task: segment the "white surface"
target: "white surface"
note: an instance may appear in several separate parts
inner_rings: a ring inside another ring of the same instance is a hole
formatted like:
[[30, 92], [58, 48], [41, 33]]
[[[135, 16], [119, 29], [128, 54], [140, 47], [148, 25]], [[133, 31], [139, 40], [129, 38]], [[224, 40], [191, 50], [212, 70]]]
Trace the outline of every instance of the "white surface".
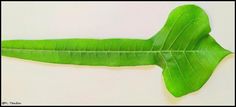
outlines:
[[[180, 98], [173, 97], [167, 90], [162, 79], [162, 69], [156, 66], [123, 67], [119, 68], [105, 67], [97, 67], [74, 65], [65, 65], [44, 63], [5, 57], [2, 57], [2, 67], [1, 71], [2, 75], [2, 101], [11, 102], [20, 102], [23, 104], [41, 104], [45, 105], [52, 104], [74, 104], [78, 105], [83, 104], [121, 104], [125, 105], [132, 104], [147, 104], [156, 105], [171, 104], [175, 105], [192, 104], [214, 104], [212, 105], [221, 104], [233, 105], [235, 97], [234, 73], [234, 55], [230, 55], [223, 60], [216, 69], [209, 81], [199, 91]], [[165, 22], [170, 11], [177, 6], [184, 4], [196, 4], [203, 8], [209, 16], [212, 29], [211, 35], [215, 38], [220, 45], [227, 49], [234, 52], [235, 18], [234, 9], [235, 7], [233, 2], [137, 2], [99, 2], [101, 3], [93, 2], [39, 2], [41, 3], [33, 2], [30, 3], [24, 2], [19, 3], [15, 2], [3, 2], [1, 7], [2, 9], [2, 39], [37, 39], [60, 38], [148, 38], [161, 29]]]

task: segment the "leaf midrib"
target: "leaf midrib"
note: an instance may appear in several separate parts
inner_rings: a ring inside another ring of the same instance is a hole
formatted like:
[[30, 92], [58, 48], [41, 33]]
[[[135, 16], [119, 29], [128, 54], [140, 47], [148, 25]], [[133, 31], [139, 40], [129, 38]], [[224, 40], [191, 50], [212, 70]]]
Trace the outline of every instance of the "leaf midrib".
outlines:
[[112, 50], [62, 50], [54, 49], [56, 50], [44, 49], [32, 49], [16, 48], [2, 48], [0, 49], [4, 49], [12, 51], [39, 51], [50, 52], [54, 51], [65, 52], [71, 52], [86, 53], [157, 53], [168, 52], [183, 53], [187, 53], [202, 52], [207, 50], [139, 50], [141, 51], [133, 50], [118, 50], [120, 51]]

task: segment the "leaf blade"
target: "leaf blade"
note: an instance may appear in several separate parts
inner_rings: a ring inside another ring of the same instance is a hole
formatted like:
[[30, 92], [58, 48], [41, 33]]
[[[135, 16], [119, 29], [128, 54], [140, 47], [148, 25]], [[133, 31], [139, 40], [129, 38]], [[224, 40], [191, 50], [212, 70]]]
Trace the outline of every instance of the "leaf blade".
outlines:
[[230, 51], [226, 50], [219, 45], [209, 34], [211, 30], [207, 14], [200, 7], [193, 5], [184, 5], [178, 7], [171, 12], [167, 21], [162, 29], [155, 35], [151, 38], [146, 40], [136, 39], [81, 39], [39, 40], [16, 40], [2, 41], [2, 46], [1, 51], [3, 56], [7, 56], [52, 63], [88, 65], [95, 66], [126, 66], [149, 65], [158, 65], [164, 69], [162, 73], [167, 88], [174, 96], [179, 97], [198, 90], [205, 84], [212, 74], [214, 70], [221, 60], [227, 55], [231, 53]]
[[[182, 96], [195, 91], [201, 88], [206, 82], [210, 77], [218, 63], [222, 60], [222, 58], [231, 53], [224, 49], [209, 35], [210, 29], [209, 20], [207, 15], [200, 7], [193, 5], [184, 5], [186, 6], [181, 6], [172, 11], [164, 27], [160, 32], [155, 35], [157, 42], [163, 42], [161, 38], [166, 38], [163, 44], [157, 44], [156, 47], [161, 47], [160, 50], [170, 50], [176, 51], [177, 50], [181, 50], [179, 53], [173, 53], [170, 51], [170, 53], [166, 53], [166, 57], [164, 58], [165, 62], [168, 62], [167, 66], [168, 70], [164, 68], [163, 73], [164, 80], [168, 90], [175, 96], [178, 97]], [[185, 15], [181, 15], [181, 17], [176, 19], [175, 22], [169, 20], [173, 20], [172, 18], [178, 17], [178, 11], [183, 11], [189, 14]], [[186, 50], [191, 50], [194, 52], [186, 52]], [[174, 22], [175, 26], [171, 26]], [[169, 76], [171, 72], [172, 76]], [[165, 30], [169, 28], [172, 29]], [[181, 51], [184, 53], [182, 55]]]

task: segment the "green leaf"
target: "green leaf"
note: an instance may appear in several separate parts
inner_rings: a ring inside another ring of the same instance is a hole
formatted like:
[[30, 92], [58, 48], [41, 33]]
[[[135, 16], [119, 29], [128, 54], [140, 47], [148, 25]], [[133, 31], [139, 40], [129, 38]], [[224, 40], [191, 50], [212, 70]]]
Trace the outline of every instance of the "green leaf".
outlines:
[[163, 68], [163, 76], [167, 89], [176, 97], [182, 96], [195, 91], [201, 88], [209, 78], [219, 62], [227, 55], [231, 53], [231, 52], [223, 48], [209, 35], [210, 29], [209, 20], [207, 15], [200, 7], [193, 5], [184, 5], [178, 7], [171, 12], [167, 21], [163, 28], [151, 38], [146, 40], [138, 39], [67, 39], [33, 40], [8, 40], [2, 41], [2, 46], [1, 51], [3, 56], [7, 56], [37, 61], [65, 64], [73, 64], [97, 66], [127, 66], [150, 65], [158, 65]]

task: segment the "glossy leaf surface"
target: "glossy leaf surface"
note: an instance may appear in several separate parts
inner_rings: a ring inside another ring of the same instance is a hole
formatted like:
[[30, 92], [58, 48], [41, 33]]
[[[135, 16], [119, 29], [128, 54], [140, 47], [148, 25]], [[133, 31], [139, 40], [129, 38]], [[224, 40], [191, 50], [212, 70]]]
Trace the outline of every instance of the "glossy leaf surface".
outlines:
[[54, 63], [65, 64], [74, 64], [96, 66], [127, 66], [150, 65], [158, 65], [163, 68], [163, 76], [167, 89], [176, 97], [182, 96], [200, 89], [210, 77], [218, 63], [227, 55], [231, 53], [231, 52], [223, 48], [209, 35], [210, 31], [209, 19], [207, 15], [200, 7], [193, 5], [184, 5], [178, 7], [171, 12], [165, 25], [159, 32], [149, 39], [144, 40], [138, 39], [60, 39], [52, 40], [54, 39], [46, 40], [8, 40], [2, 41], [2, 46], [1, 51], [3, 56], [13, 57], [31, 60]]

